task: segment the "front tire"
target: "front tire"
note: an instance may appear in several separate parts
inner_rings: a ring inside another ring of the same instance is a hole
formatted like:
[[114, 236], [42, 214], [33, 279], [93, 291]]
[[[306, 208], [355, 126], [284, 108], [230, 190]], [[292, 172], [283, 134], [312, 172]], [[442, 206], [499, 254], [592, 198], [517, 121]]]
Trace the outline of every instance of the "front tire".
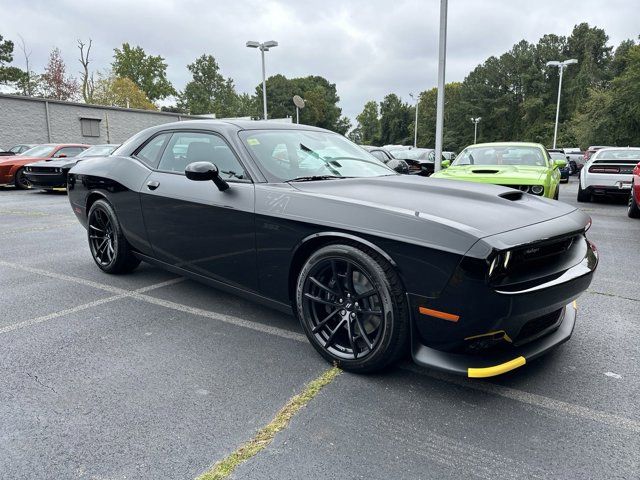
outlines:
[[321, 248], [310, 256], [298, 276], [296, 292], [296, 311], [303, 328], [312, 345], [326, 360], [345, 370], [361, 373], [373, 372], [384, 368], [398, 360], [408, 351], [409, 333], [409, 313], [404, 289], [396, 272], [386, 260], [372, 250], [348, 244], [332, 244]]
[[634, 189], [633, 184], [631, 190], [629, 197], [628, 206], [628, 212], [627, 210], [628, 217], [633, 218], [640, 218], [640, 209], [636, 200], [634, 197]]
[[115, 274], [127, 273], [132, 271], [140, 264], [140, 260], [134, 256], [129, 244], [125, 238], [113, 207], [105, 200], [101, 199], [94, 202], [89, 210], [87, 231], [89, 244], [92, 256], [98, 267], [106, 273]]
[[14, 180], [14, 184], [17, 189], [25, 190], [31, 188], [31, 184], [24, 174], [24, 167], [18, 170], [15, 175]]
[[591, 194], [588, 190], [583, 190], [581, 186], [581, 182], [579, 181], [577, 197], [577, 201], [580, 202], [590, 202], [591, 200]]

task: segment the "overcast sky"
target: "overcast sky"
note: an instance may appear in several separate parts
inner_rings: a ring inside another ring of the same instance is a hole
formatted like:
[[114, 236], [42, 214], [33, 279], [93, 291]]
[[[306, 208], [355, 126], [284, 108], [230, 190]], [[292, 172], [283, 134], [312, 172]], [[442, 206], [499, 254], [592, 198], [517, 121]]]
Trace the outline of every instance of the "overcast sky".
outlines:
[[[281, 73], [288, 77], [321, 75], [336, 84], [344, 113], [353, 120], [368, 99], [381, 100], [386, 93], [395, 92], [409, 101], [408, 93], [429, 89], [436, 84], [439, 0], [233, 0], [116, 0], [102, 1], [80, 0], [0, 0], [0, 34], [18, 43], [20, 33], [32, 52], [31, 61], [35, 71], [42, 71], [53, 46], [60, 48], [71, 72], [77, 75], [80, 69], [76, 40], [93, 38], [92, 58], [95, 69], [106, 69], [111, 62], [114, 48], [125, 42], [143, 47], [147, 53], [164, 56], [168, 64], [168, 76], [178, 90], [191, 78], [185, 66], [203, 53], [215, 55], [224, 75], [234, 78], [238, 91], [252, 92], [261, 78], [259, 52], [245, 47], [246, 40], [277, 40], [280, 46], [267, 53], [267, 75]], [[640, 32], [640, 0], [449, 0], [447, 82], [463, 80], [471, 69], [491, 55], [500, 55], [522, 38], [534, 43], [545, 33], [569, 35], [574, 25], [584, 21], [605, 29], [613, 46], [628, 38], [637, 39]], [[16, 47], [15, 65], [24, 68], [23, 56]]]

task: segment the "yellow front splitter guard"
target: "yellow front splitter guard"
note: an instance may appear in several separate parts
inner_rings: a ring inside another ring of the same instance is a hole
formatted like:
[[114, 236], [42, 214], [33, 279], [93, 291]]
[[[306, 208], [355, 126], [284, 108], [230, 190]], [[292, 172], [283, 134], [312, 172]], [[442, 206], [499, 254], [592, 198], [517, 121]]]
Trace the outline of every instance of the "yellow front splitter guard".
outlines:
[[499, 375], [513, 370], [526, 364], [526, 360], [525, 357], [521, 356], [507, 362], [494, 366], [482, 368], [468, 368], [468, 378], [485, 378]]

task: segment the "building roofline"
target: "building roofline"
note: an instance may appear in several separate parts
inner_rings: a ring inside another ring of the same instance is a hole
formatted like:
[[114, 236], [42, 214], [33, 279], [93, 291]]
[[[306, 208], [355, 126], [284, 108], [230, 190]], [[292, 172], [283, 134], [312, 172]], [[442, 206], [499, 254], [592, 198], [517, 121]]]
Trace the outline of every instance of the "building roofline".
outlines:
[[106, 110], [117, 111], [141, 113], [147, 113], [158, 114], [178, 118], [203, 119], [203, 117], [172, 112], [166, 112], [158, 110], [150, 110], [100, 105], [66, 101], [39, 97], [32, 97], [20, 95], [0, 93], [0, 99], [3, 98], [18, 100], [23, 101], [65, 105]]

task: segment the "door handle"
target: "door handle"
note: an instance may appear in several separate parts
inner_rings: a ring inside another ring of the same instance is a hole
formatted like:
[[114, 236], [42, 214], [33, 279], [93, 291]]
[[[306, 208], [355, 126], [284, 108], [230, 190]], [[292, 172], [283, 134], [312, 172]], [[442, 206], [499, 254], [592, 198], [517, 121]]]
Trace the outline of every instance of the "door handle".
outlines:
[[149, 190], [153, 190], [157, 189], [160, 184], [160, 182], [156, 181], [149, 181], [146, 185]]

